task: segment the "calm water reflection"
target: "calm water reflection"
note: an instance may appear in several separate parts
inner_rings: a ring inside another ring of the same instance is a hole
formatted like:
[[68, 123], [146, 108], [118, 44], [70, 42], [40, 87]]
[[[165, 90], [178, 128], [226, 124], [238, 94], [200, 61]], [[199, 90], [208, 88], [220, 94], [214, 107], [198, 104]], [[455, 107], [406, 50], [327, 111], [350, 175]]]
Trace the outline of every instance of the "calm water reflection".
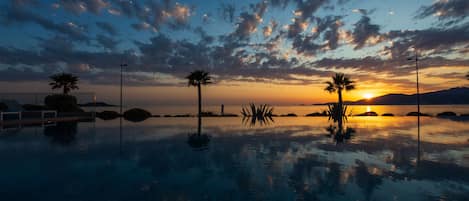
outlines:
[[157, 118], [138, 123], [124, 122], [120, 136], [119, 120], [93, 123], [69, 123], [43, 128], [26, 128], [0, 131], [0, 200], [213, 200], [467, 200], [469, 193], [469, 122], [434, 118], [422, 118], [420, 150], [420, 160], [417, 161], [418, 153], [416, 118], [408, 117], [351, 117], [346, 126], [354, 130], [349, 138], [340, 143], [330, 134], [335, 132], [325, 128], [332, 124], [322, 117], [312, 118], [304, 117], [292, 118], [275, 118], [275, 123], [261, 125], [243, 126], [241, 118], [204, 118], [201, 126], [202, 134], [211, 135], [210, 141], [203, 151], [194, 150], [188, 143], [188, 135], [199, 132], [197, 118]]

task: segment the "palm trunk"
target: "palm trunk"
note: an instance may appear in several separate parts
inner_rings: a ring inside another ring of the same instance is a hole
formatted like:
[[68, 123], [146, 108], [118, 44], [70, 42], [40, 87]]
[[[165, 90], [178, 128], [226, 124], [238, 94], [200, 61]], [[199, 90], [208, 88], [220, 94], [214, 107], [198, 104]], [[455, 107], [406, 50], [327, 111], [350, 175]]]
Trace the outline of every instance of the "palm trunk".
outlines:
[[63, 94], [66, 95], [67, 95], [67, 91], [65, 85], [63, 88]]
[[198, 90], [198, 116], [201, 117], [201, 111], [202, 113], [201, 109], [202, 105], [201, 92], [201, 87], [200, 82], [197, 86]]
[[342, 92], [340, 88], [338, 91], [338, 99], [339, 99], [338, 103], [339, 115], [338, 113], [339, 117], [338, 122], [339, 132], [342, 132], [343, 124], [342, 125], [343, 121], [342, 123], [343, 117], [343, 107]]
[[198, 135], [201, 135], [201, 116], [202, 118], [201, 111], [202, 102], [201, 95], [201, 87], [200, 82], [197, 86], [198, 90]]
[[202, 119], [199, 115], [198, 120], [198, 126], [197, 135], [199, 135], [200, 137], [201, 133], [201, 126], [202, 122], [201, 121]]

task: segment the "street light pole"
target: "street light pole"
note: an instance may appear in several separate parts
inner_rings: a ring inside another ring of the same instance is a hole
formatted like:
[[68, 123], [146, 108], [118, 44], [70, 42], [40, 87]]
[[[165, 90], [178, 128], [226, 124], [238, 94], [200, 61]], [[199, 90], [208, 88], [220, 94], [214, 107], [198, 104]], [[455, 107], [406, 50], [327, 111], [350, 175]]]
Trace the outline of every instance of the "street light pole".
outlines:
[[127, 67], [127, 64], [122, 63], [120, 66], [120, 115], [122, 115], [123, 99], [123, 67]]
[[420, 160], [420, 102], [419, 83], [419, 78], [418, 63], [419, 59], [418, 56], [418, 52], [415, 48], [415, 57], [414, 59], [410, 58], [409, 60], [415, 60], [416, 74], [416, 79], [417, 97], [417, 114], [418, 120], [417, 118], [418, 130], [418, 145], [417, 164], [418, 164]]

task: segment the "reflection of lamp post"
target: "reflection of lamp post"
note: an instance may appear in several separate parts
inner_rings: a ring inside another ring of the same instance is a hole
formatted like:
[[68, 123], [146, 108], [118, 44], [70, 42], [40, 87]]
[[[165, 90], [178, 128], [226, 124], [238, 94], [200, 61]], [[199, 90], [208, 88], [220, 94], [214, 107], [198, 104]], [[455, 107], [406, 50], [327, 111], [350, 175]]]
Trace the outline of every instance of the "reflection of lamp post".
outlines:
[[419, 61], [418, 57], [418, 53], [416, 49], [415, 50], [415, 58], [408, 58], [408, 60], [415, 60], [416, 74], [416, 79], [417, 97], [417, 106], [418, 128], [418, 147], [417, 164], [418, 164], [420, 160], [420, 101], [419, 84], [419, 80], [418, 65], [418, 61]]

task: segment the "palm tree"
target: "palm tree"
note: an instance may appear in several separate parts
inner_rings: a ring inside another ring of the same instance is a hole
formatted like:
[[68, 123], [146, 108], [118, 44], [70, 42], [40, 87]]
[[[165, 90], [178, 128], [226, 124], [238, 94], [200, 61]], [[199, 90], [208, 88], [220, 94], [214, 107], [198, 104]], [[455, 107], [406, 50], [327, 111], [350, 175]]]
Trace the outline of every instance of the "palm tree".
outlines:
[[188, 79], [188, 86], [192, 86], [197, 87], [198, 91], [198, 116], [201, 117], [202, 98], [201, 95], [201, 85], [204, 85], [211, 84], [211, 77], [208, 72], [206, 72], [202, 70], [197, 70], [192, 72], [185, 78]]
[[54, 89], [58, 89], [62, 88], [63, 90], [63, 94], [66, 95], [72, 90], [79, 89], [79, 88], [77, 85], [79, 80], [77, 76], [71, 74], [65, 73], [58, 73], [60, 74], [55, 74], [49, 77], [52, 81], [48, 84], [53, 87], [51, 88]]
[[[337, 92], [338, 96], [338, 108], [344, 108], [343, 107], [342, 92], [343, 90], [347, 91], [355, 89], [354, 81], [350, 80], [351, 79], [344, 74], [342, 73], [337, 73], [332, 77], [332, 81], [330, 81], [324, 82], [328, 85], [327, 86], [324, 90], [328, 91], [329, 93], [333, 93]], [[342, 116], [344, 115], [342, 110], [340, 109], [338, 111], [338, 115], [339, 127], [343, 126], [342, 125]]]

